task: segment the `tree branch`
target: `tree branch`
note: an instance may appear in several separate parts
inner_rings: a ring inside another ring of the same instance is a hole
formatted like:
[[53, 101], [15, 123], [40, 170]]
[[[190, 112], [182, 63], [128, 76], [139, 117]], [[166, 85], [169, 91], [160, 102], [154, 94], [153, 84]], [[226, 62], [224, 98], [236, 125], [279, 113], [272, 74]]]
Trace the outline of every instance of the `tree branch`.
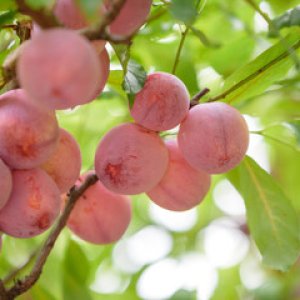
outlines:
[[13, 280], [23, 271], [28, 267], [31, 265], [31, 264], [35, 259], [38, 253], [38, 250], [37, 250], [33, 252], [25, 263], [19, 267], [14, 270], [5, 277], [3, 279], [3, 284], [5, 285], [9, 283]]
[[110, 41], [126, 41], [131, 37], [127, 37], [118, 39], [118, 38], [111, 35], [107, 32], [107, 27], [117, 16], [125, 3], [126, 0], [115, 0], [112, 4], [111, 8], [105, 13], [103, 18], [101, 20], [97, 25], [86, 28], [87, 29], [80, 30], [80, 33], [90, 40], [104, 39]]
[[32, 9], [29, 5], [28, 6], [25, 0], [16, 0], [17, 6], [18, 4], [19, 11], [23, 14], [30, 16], [40, 27], [45, 28], [49, 28], [53, 27], [60, 26], [60, 24], [57, 20], [56, 18], [49, 10], [45, 9], [40, 9], [36, 10]]
[[[68, 218], [71, 212], [77, 201], [88, 188], [92, 185], [96, 183], [98, 179], [96, 175], [91, 175], [86, 178], [84, 183], [78, 187], [73, 187], [70, 192], [68, 201], [66, 206], [61, 216], [44, 244], [41, 249], [36, 261], [30, 274], [26, 276], [24, 280], [20, 280], [16, 282], [14, 286], [9, 289], [6, 293], [6, 296], [8, 300], [14, 299], [15, 297], [24, 293], [32, 287], [36, 282], [39, 278], [42, 272], [45, 263], [60, 233], [66, 225]], [[1, 283], [0, 285], [0, 294], [1, 292]]]
[[190, 108], [199, 104], [199, 100], [203, 97], [208, 93], [210, 92], [210, 89], [206, 88], [205, 88], [199, 92], [194, 96], [193, 97], [190, 102]]
[[8, 300], [8, 298], [7, 293], [2, 280], [0, 280], [0, 299], [3, 300]]

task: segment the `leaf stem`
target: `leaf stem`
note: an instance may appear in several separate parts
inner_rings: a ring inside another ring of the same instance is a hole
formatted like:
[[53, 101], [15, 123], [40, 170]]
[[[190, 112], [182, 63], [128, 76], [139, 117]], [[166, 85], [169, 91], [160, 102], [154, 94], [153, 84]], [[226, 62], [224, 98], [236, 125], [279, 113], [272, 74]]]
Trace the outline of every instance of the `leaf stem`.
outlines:
[[172, 70], [172, 74], [176, 75], [175, 74], [179, 63], [180, 58], [184, 43], [186, 39], [187, 35], [189, 31], [189, 27], [185, 27], [187, 28], [182, 32], [181, 33], [181, 38], [176, 54], [174, 64]]

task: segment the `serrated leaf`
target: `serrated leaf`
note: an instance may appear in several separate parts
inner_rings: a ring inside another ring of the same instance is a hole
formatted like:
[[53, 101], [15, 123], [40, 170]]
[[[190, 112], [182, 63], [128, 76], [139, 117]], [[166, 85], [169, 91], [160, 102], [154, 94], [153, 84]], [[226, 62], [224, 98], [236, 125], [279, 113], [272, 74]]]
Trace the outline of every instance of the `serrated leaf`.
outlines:
[[247, 156], [242, 163], [236, 168], [227, 174], [229, 179], [245, 200], [247, 212], [247, 219], [251, 234], [255, 241], [261, 253], [264, 263], [270, 267], [278, 270], [285, 271], [292, 266], [299, 256], [300, 246], [298, 217], [288, 198], [284, 194], [271, 175], [262, 169], [255, 161]]
[[230, 102], [247, 99], [260, 94], [266, 90], [269, 86], [283, 78], [293, 65], [295, 60], [292, 57], [293, 53], [300, 48], [300, 29], [296, 28], [288, 36], [264, 52], [252, 61], [239, 69], [226, 79], [221, 93], [216, 99], [224, 99], [228, 102]]
[[179, 20], [188, 25], [192, 25], [195, 20], [197, 16], [197, 11], [196, 7], [195, 2], [194, 0], [184, 0], [186, 1], [178, 0], [172, 0], [171, 3], [169, 10], [173, 17]]
[[133, 60], [130, 60], [127, 66], [127, 72], [124, 79], [123, 86], [124, 89], [128, 96], [130, 107], [132, 107], [134, 100], [135, 95], [143, 88], [146, 80], [147, 74], [143, 67], [139, 64]]
[[286, 12], [280, 16], [276, 18], [272, 21], [272, 26], [273, 27], [269, 28], [269, 36], [273, 37], [278, 36], [278, 31], [283, 28], [288, 27], [295, 26], [299, 26], [300, 24], [300, 6], [298, 6], [293, 9], [289, 11]]

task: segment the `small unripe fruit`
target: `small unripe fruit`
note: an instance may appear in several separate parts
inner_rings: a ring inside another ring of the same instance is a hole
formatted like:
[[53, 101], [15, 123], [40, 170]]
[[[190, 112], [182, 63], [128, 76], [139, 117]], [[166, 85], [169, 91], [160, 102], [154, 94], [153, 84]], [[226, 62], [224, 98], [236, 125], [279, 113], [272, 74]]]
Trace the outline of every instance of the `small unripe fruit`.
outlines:
[[[130, 199], [125, 196], [116, 194], [106, 189], [99, 180], [97, 182], [88, 188], [78, 200], [68, 220], [68, 228], [75, 234], [86, 241], [97, 244], [108, 244], [119, 240], [126, 230], [131, 220], [131, 208]], [[80, 177], [76, 185], [80, 185], [85, 179], [87, 174]]]
[[49, 158], [41, 167], [54, 181], [57, 185], [61, 193], [65, 193], [74, 185], [80, 174], [81, 166], [81, 155], [79, 146], [77, 142], [70, 133], [60, 127], [60, 135], [58, 144], [54, 152]]
[[180, 211], [191, 209], [200, 203], [208, 192], [210, 185], [210, 175], [202, 171], [198, 171], [192, 168], [183, 157], [177, 145], [176, 141], [173, 140], [165, 142], [169, 151], [169, 163], [167, 171], [160, 182], [151, 190], [147, 194], [153, 202], [162, 207], [169, 210]]
[[17, 170], [12, 172], [13, 180], [13, 187], [11, 195], [8, 201], [2, 210], [0, 210], [0, 231], [17, 238], [29, 238], [40, 234], [50, 227], [57, 217], [60, 210], [60, 193], [57, 187], [51, 178], [41, 169], [33, 169], [29, 170]]
[[161, 139], [155, 132], [147, 130], [139, 125], [130, 123], [126, 123], [113, 128], [110, 132], [106, 134], [99, 144], [96, 152], [95, 161], [95, 167], [96, 173], [103, 184], [110, 190], [120, 194], [124, 194], [128, 195], [137, 194], [151, 190], [160, 180], [166, 171], [168, 162], [168, 151]]
[[187, 116], [190, 103], [188, 91], [182, 81], [175, 76], [171, 74], [161, 72], [158, 72], [148, 75], [147, 79], [143, 88], [136, 96], [134, 100], [134, 104], [131, 110], [131, 114], [135, 121], [146, 128], [156, 131], [162, 131], [174, 128], [176, 126]]
[[248, 147], [249, 139], [249, 133], [247, 125], [242, 115], [234, 108], [222, 102], [215, 102], [197, 105], [191, 109], [186, 119], [181, 123], [178, 137], [179, 147], [185, 158], [191, 166], [197, 169], [203, 170], [211, 174], [225, 173], [239, 164], [244, 157]]

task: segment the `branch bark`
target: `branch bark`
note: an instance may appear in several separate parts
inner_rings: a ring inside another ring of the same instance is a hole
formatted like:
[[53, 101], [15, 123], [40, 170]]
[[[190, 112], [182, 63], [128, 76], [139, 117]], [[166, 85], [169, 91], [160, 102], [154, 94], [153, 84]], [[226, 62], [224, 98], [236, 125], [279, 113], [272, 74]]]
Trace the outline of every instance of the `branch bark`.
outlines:
[[45, 9], [41, 9], [35, 10], [28, 6], [25, 0], [16, 0], [17, 6], [18, 4], [19, 11], [23, 14], [30, 16], [37, 24], [43, 28], [49, 28], [53, 27], [60, 26], [60, 25], [56, 18], [50, 11]]
[[88, 188], [92, 185], [96, 183], [98, 179], [96, 175], [91, 175], [86, 178], [84, 183], [78, 187], [73, 187], [70, 192], [67, 204], [61, 216], [42, 247], [39, 253], [36, 261], [30, 274], [22, 280], [18, 280], [7, 292], [5, 289], [1, 280], [0, 283], [0, 293], [1, 299], [6, 300], [11, 300], [15, 299], [15, 297], [24, 293], [32, 287], [36, 283], [39, 278], [41, 274], [46, 261], [60, 233], [66, 225], [68, 218], [71, 212], [77, 201]]

